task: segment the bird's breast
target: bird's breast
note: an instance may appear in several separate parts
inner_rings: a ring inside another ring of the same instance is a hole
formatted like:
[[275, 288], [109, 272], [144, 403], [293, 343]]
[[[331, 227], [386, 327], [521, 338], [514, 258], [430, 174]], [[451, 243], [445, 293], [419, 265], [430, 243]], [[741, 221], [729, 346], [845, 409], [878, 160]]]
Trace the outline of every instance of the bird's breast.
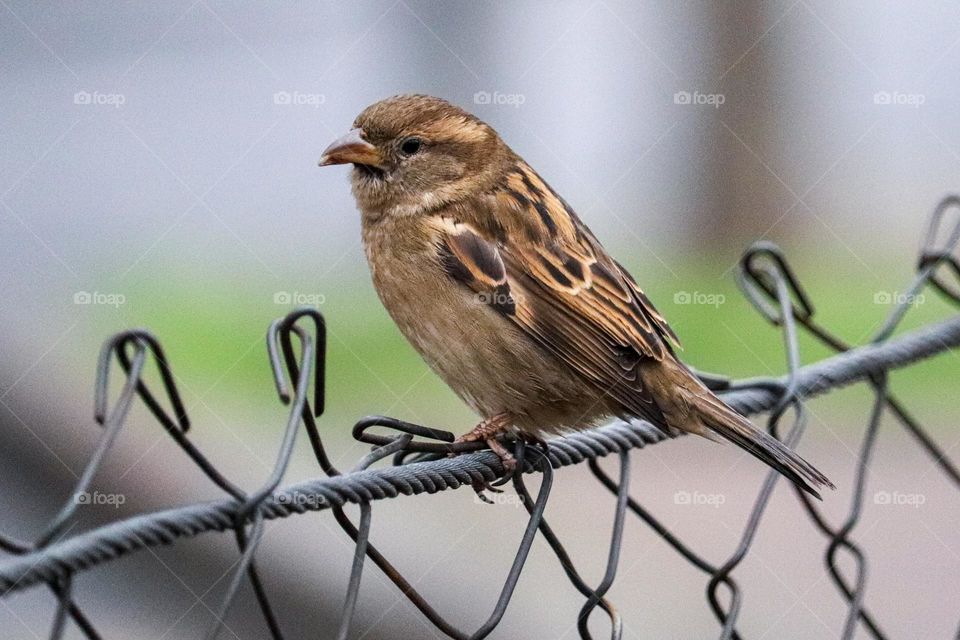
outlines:
[[[374, 285], [382, 302], [400, 330], [433, 370], [469, 405], [480, 415], [487, 417], [503, 412], [528, 415], [541, 405], [547, 408], [574, 394], [580, 385], [569, 370], [527, 337], [518, 327], [484, 302], [483, 298], [448, 276], [437, 254], [436, 241], [426, 221], [413, 220], [389, 221], [382, 220], [374, 227], [364, 228], [364, 245]], [[546, 416], [537, 415], [529, 420], [546, 421]]]
[[383, 304], [403, 334], [431, 366], [457, 391], [469, 384], [465, 381], [480, 376], [482, 364], [477, 361], [499, 347], [485, 336], [502, 334], [508, 322], [478, 301], [477, 296], [447, 275], [439, 260], [432, 232], [417, 220], [381, 222], [378, 229], [365, 231], [364, 244], [373, 282]]

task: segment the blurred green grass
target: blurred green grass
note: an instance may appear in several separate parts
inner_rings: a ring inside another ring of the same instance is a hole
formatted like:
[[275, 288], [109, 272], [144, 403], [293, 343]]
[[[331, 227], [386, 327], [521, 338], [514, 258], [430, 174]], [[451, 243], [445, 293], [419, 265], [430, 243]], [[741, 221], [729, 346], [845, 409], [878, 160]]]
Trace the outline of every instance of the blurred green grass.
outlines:
[[[273, 302], [277, 290], [320, 293], [329, 332], [327, 369], [328, 405], [334, 417], [349, 423], [364, 414], [383, 413], [457, 430], [472, 421], [471, 414], [420, 359], [402, 337], [379, 302], [365, 273], [353, 271], [311, 286], [308, 273], [288, 283], [244, 279], [242, 290], [225, 281], [200, 282], [188, 274], [166, 273], [164, 278], [142, 283], [130, 292], [124, 322], [149, 327], [162, 339], [178, 376], [201, 396], [216, 395], [217, 402], [236, 402], [239, 406], [276, 408], [262, 334], [271, 320], [293, 307]], [[737, 288], [732, 271], [719, 272], [715, 258], [686, 259], [678, 266], [625, 261], [684, 342], [683, 359], [698, 369], [739, 377], [779, 375], [786, 371], [781, 334], [758, 315]], [[894, 272], [881, 266], [838, 274], [829, 265], [817, 262], [815, 253], [806, 253], [807, 261], [794, 265], [816, 307], [818, 320], [847, 342], [862, 344], [877, 330], [892, 306], [876, 302], [876, 294], [902, 292], [912, 275], [904, 268]], [[891, 376], [899, 395], [934, 404], [943, 396], [945, 381], [956, 381], [958, 354], [948, 353]], [[930, 288], [905, 318], [901, 332], [947, 317], [956, 312]], [[831, 351], [801, 332], [801, 360], [807, 364], [831, 355]], [[864, 412], [861, 399], [851, 396], [849, 411]], [[118, 327], [103, 325], [98, 341]], [[892, 282], [878, 282], [877, 273]]]

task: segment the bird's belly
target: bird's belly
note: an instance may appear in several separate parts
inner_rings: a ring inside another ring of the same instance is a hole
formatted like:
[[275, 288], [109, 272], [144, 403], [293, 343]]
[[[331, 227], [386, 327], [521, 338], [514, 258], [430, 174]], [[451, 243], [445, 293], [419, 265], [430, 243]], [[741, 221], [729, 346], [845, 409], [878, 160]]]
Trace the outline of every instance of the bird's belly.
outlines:
[[514, 416], [516, 426], [524, 431], [557, 432], [590, 424], [605, 413], [594, 392], [563, 363], [537, 345], [508, 319], [482, 301], [475, 293], [447, 277], [440, 267], [425, 270], [423, 260], [400, 260], [385, 267], [382, 260], [373, 271], [374, 282], [383, 303], [400, 330], [433, 370], [475, 411], [485, 418], [506, 412]]

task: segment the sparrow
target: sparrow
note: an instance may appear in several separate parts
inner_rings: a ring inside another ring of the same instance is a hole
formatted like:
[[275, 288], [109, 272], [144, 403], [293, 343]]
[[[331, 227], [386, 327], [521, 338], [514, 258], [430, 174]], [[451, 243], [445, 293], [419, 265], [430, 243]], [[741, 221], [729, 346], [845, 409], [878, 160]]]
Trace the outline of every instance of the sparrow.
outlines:
[[499, 456], [507, 473], [514, 469], [516, 461], [498, 437], [508, 433], [534, 439], [584, 429], [614, 417], [645, 420], [667, 433], [680, 431], [733, 442], [819, 499], [818, 487], [833, 485], [821, 472], [775, 438], [758, 429], [709, 390], [677, 357], [678, 337], [624, 267], [613, 259], [568, 203], [486, 123], [448, 101], [425, 95], [399, 95], [374, 103], [360, 113], [349, 132], [324, 149], [319, 165], [352, 164], [351, 188], [360, 213], [363, 245], [376, 291], [393, 321], [426, 362], [482, 420], [457, 442], [483, 441]]

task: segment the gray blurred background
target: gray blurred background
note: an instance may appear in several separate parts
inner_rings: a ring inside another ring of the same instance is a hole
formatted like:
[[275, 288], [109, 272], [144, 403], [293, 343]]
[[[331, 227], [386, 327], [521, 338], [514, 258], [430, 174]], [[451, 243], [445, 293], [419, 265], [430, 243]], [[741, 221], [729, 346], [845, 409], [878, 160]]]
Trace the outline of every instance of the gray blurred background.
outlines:
[[[736, 292], [732, 270], [743, 249], [758, 238], [777, 241], [789, 255], [826, 323], [852, 343], [868, 340], [909, 280], [928, 213], [941, 196], [960, 187], [960, 6], [951, 2], [878, 3], [782, 2], [484, 2], [227, 3], [203, 0], [155, 4], [0, 2], [0, 292], [0, 531], [26, 539], [36, 534], [69, 494], [100, 432], [91, 419], [94, 365], [99, 345], [110, 333], [136, 325], [154, 329], [166, 347], [195, 425], [192, 437], [229, 477], [252, 489], [270, 475], [285, 415], [272, 390], [262, 337], [269, 321], [299, 302], [319, 303], [330, 328], [328, 411], [321, 423], [338, 465], [351, 465], [365, 450], [349, 438], [349, 427], [361, 415], [379, 413], [462, 432], [476, 419], [427, 369], [381, 310], [367, 276], [346, 168], [317, 169], [319, 153], [369, 103], [398, 92], [428, 92], [458, 103], [486, 120], [557, 189], [644, 286], [681, 336], [692, 365], [737, 376], [781, 374], [780, 339]], [[891, 637], [943, 638], [955, 633], [960, 592], [960, 499], [893, 420], [884, 420], [867, 492], [916, 496], [911, 506], [870, 499], [856, 534], [871, 558], [867, 602]], [[468, 490], [423, 498], [403, 498], [376, 505], [372, 538], [447, 617], [465, 627], [478, 627], [492, 607], [524, 526], [522, 508], [479, 505]], [[167, 549], [147, 551], [84, 574], [75, 581], [77, 598], [108, 638], [193, 638], [209, 627], [236, 553], [230, 537], [210, 535]], [[837, 637], [845, 612], [822, 562], [824, 543], [784, 485], [779, 487], [751, 554], [735, 574], [745, 592], [741, 629], [750, 638]], [[764, 470], [731, 448], [685, 438], [634, 454], [633, 494], [697, 548], [718, 562], [733, 551]], [[288, 634], [294, 638], [332, 638], [349, 571], [350, 547], [327, 513], [269, 525], [258, 558]], [[629, 519], [618, 580], [610, 595], [626, 617], [626, 638], [705, 638], [719, 633], [703, 596], [706, 580], [636, 519]], [[120, 516], [220, 496], [138, 406], [94, 486], [126, 503], [83, 507], [73, 533]], [[573, 638], [580, 601], [544, 543], [538, 539], [497, 638]], [[823, 505], [839, 521], [849, 503], [856, 451], [870, 406], [867, 390], [854, 387], [812, 404], [813, 423], [800, 449], [841, 487]], [[614, 501], [579, 467], [560, 472], [547, 514], [583, 572], [596, 582], [602, 574]], [[946, 449], [956, 446], [957, 356], [948, 354], [892, 377], [894, 386]], [[354, 638], [440, 637], [372, 566], [365, 574]], [[39, 588], [0, 601], [0, 636], [42, 638], [49, 632], [53, 597]], [[245, 589], [221, 637], [263, 638], [266, 632]], [[914, 306], [908, 328], [954, 312], [931, 292]], [[319, 474], [303, 440], [286, 481]], [[678, 504], [677, 492], [715, 496], [711, 504]], [[821, 359], [826, 351], [804, 340], [803, 361]], [[593, 632], [609, 633], [598, 614]]]

